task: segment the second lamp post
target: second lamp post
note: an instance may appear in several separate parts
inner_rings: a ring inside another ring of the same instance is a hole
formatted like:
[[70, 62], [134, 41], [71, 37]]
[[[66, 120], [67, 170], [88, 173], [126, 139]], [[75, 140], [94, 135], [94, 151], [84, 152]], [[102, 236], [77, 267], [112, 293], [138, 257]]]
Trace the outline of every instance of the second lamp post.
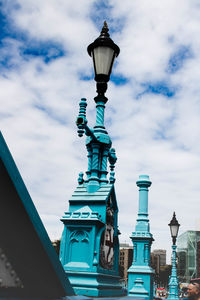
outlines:
[[173, 253], [172, 260], [172, 269], [170, 278], [169, 283], [169, 292], [168, 299], [173, 300], [178, 300], [179, 298], [179, 284], [177, 275], [176, 264], [176, 250], [177, 246], [176, 245], [176, 241], [180, 224], [178, 222], [176, 218], [175, 212], [174, 211], [173, 217], [169, 224], [168, 224], [170, 227], [171, 235], [173, 243], [172, 248]]

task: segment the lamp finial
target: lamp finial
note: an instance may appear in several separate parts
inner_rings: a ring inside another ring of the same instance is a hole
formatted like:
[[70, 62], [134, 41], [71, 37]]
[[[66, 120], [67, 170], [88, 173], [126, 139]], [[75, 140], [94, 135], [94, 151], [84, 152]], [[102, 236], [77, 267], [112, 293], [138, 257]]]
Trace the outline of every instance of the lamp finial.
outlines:
[[106, 21], [104, 21], [104, 24], [102, 28], [101, 35], [99, 36], [109, 37], [110, 36], [108, 32], [109, 30], [108, 26]]

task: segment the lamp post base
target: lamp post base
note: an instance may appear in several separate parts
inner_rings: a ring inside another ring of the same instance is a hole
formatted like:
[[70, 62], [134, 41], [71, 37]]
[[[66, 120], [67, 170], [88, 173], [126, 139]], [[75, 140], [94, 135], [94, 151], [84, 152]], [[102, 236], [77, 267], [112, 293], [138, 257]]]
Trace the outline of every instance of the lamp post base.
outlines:
[[176, 245], [172, 245], [173, 255], [172, 266], [172, 270], [169, 282], [169, 295], [167, 299], [172, 300], [179, 300], [179, 283], [177, 275], [176, 266]]
[[66, 271], [67, 276], [75, 292], [75, 294], [80, 295], [96, 297], [109, 297], [114, 296], [116, 297], [121, 296], [125, 296], [127, 292], [126, 291], [122, 286], [120, 282], [120, 277], [101, 273], [79, 272]]
[[[179, 295], [178, 297], [179, 293], [178, 286], [178, 282], [176, 283], [174, 283], [170, 284], [169, 282], [169, 294], [167, 299], [172, 300], [179, 300]], [[176, 281], [176, 278], [170, 278], [170, 281], [175, 279]]]

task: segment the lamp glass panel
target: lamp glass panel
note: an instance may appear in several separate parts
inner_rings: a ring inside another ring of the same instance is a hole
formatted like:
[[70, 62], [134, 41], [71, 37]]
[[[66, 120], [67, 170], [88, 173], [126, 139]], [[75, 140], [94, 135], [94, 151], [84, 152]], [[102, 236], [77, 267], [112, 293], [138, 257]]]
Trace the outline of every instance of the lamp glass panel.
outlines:
[[101, 74], [109, 75], [112, 62], [114, 53], [114, 50], [108, 47], [98, 47], [93, 50], [94, 59], [95, 63], [96, 75]]
[[178, 233], [179, 226], [177, 225], [170, 225], [171, 235], [173, 237], [177, 237]]

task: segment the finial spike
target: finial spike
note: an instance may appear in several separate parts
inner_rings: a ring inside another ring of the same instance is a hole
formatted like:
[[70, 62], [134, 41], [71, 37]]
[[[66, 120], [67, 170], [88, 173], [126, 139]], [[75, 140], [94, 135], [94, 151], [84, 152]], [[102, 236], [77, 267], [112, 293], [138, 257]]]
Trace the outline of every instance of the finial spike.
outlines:
[[104, 22], [104, 27], [108, 29], [108, 26], [106, 20]]
[[109, 30], [108, 26], [106, 21], [104, 21], [104, 24], [102, 28], [101, 35], [102, 36], [110, 37], [108, 36], [110, 36], [108, 32]]

